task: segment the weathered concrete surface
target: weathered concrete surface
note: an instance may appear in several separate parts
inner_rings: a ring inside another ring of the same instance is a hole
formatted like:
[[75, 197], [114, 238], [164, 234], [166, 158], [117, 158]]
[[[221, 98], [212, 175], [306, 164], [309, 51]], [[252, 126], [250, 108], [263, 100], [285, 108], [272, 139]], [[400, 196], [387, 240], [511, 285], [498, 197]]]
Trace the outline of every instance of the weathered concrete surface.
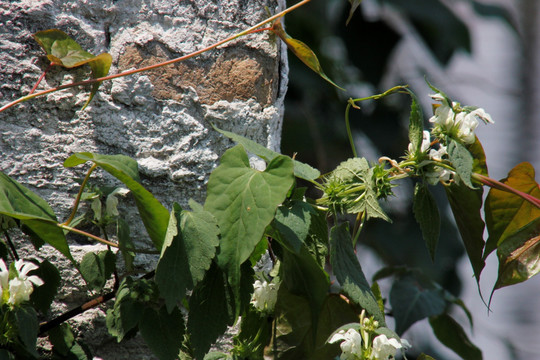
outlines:
[[[104, 83], [88, 108], [80, 112], [89, 89], [69, 89], [23, 103], [0, 114], [0, 170], [27, 186], [48, 201], [61, 219], [66, 218], [78, 187], [74, 179], [84, 176], [85, 167], [66, 169], [61, 164], [70, 154], [82, 151], [129, 155], [138, 161], [144, 185], [169, 209], [174, 201], [186, 205], [188, 198], [203, 201], [206, 181], [221, 154], [232, 144], [210, 128], [210, 121], [221, 128], [241, 134], [275, 149], [279, 147], [284, 95], [286, 89], [287, 63], [279, 42], [267, 33], [256, 33], [185, 62]], [[112, 73], [147, 65], [193, 52], [257, 23], [267, 17], [265, 5], [273, 12], [283, 8], [284, 0], [116, 0], [24, 0], [16, 2], [0, 0], [0, 106], [26, 94], [49, 63], [31, 35], [40, 30], [57, 28], [66, 32], [93, 54], [108, 52], [113, 56]], [[143, 358], [139, 343], [133, 342], [120, 346], [109, 344], [101, 332], [104, 328], [104, 309], [97, 309], [74, 320], [75, 329], [91, 344], [95, 354], [107, 359]], [[67, 263], [45, 246], [38, 254], [22, 249], [24, 255], [50, 259], [62, 268], [64, 283], [54, 312], [59, 313], [87, 298], [84, 285]], [[85, 68], [69, 71], [54, 67], [37, 90], [88, 78], [89, 69]], [[90, 245], [85, 239], [71, 237], [69, 242], [81, 257]], [[131, 230], [137, 245], [148, 244], [146, 233], [139, 227]], [[138, 265], [155, 264], [155, 258], [139, 256]], [[116, 183], [109, 176], [97, 174], [99, 183]], [[137, 211], [127, 211], [128, 220], [134, 225], [137, 220]]]

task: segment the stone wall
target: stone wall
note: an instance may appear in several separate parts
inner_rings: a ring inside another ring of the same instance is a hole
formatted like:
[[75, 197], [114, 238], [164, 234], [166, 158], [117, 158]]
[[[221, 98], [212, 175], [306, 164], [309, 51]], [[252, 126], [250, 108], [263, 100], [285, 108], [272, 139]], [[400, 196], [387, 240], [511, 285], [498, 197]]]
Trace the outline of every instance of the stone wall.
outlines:
[[[87, 151], [131, 156], [138, 161], [143, 184], [169, 209], [174, 201], [186, 206], [188, 198], [203, 201], [206, 182], [219, 157], [232, 144], [213, 130], [209, 124], [246, 136], [273, 149], [279, 148], [284, 96], [287, 85], [287, 62], [279, 41], [265, 32], [247, 36], [185, 62], [103, 83], [90, 105], [83, 111], [89, 88], [64, 90], [23, 103], [0, 114], [0, 170], [25, 185], [48, 201], [61, 220], [67, 217], [78, 187], [75, 179], [84, 176], [85, 167], [64, 169], [62, 162], [74, 152]], [[25, 0], [14, 2], [0, 0], [0, 106], [28, 93], [49, 62], [31, 35], [37, 31], [55, 28], [63, 30], [93, 54], [108, 52], [114, 57], [110, 73], [144, 66], [187, 54], [212, 44], [257, 23], [267, 17], [266, 6], [274, 13], [284, 8], [284, 0], [89, 0], [75, 1], [53, 0]], [[80, 336], [91, 345], [96, 354], [106, 359], [144, 358], [144, 346], [135, 340], [119, 346], [104, 334], [104, 306], [73, 319], [72, 323]], [[19, 251], [25, 257], [47, 258], [62, 268], [63, 278], [62, 290], [51, 316], [86, 301], [89, 295], [77, 274], [59, 254], [45, 246], [37, 254], [27, 247]], [[89, 68], [68, 71], [55, 67], [49, 72], [38, 90], [88, 78]], [[137, 210], [128, 210], [129, 200], [120, 205], [132, 226], [132, 236], [138, 246], [148, 244], [147, 234], [137, 223]], [[70, 237], [69, 242], [78, 257], [100, 246], [78, 237]], [[138, 256], [136, 263], [141, 267], [153, 267], [156, 257]], [[94, 176], [94, 182], [113, 185], [117, 182], [100, 172]], [[19, 239], [21, 245], [27, 243], [25, 239]]]

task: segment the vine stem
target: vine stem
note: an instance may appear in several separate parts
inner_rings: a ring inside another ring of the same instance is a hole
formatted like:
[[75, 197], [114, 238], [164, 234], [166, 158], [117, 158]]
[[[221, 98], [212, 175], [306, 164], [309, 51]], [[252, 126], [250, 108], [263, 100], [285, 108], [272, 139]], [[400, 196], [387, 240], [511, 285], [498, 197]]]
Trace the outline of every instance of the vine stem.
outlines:
[[93, 164], [88, 171], [81, 185], [73, 206], [73, 209], [69, 217], [62, 225], [68, 225], [71, 223], [75, 216], [79, 206], [81, 197], [84, 189], [89, 178], [92, 172], [96, 169], [98, 165], [97, 164]]
[[59, 86], [54, 88], [27, 95], [7, 104], [0, 108], [0, 112], [4, 111], [13, 106], [25, 101], [57, 91], [73, 87], [92, 84], [100, 82], [130, 75], [137, 73], [154, 69], [183, 61], [201, 54], [205, 52], [218, 47], [226, 43], [253, 32], [262, 26], [279, 18], [311, 1], [312, 0], [303, 0], [298, 3], [268, 18], [249, 28], [200, 50], [194, 52], [171, 60], [137, 69], [127, 71], [116, 74], [94, 79], [87, 80]]
[[474, 173], [472, 177], [476, 180], [487, 186], [491, 187], [495, 189], [511, 193], [520, 197], [539, 208], [540, 208], [540, 199], [539, 199], [528, 194], [513, 188], [501, 182], [480, 174]]
[[126, 248], [120, 247], [120, 245], [111, 241], [102, 238], [82, 230], [71, 227], [64, 224], [56, 224], [59, 228], [82, 235], [97, 241], [104, 244], [112, 247], [117, 248], [123, 251], [129, 251], [146, 254], [160, 254], [160, 252], [156, 250]]

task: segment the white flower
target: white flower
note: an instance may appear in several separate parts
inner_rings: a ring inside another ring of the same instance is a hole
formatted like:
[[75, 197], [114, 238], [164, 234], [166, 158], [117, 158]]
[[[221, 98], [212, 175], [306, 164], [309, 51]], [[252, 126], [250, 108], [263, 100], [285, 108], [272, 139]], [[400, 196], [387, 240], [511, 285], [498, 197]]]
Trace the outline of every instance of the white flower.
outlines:
[[277, 300], [277, 296], [279, 284], [272, 283], [274, 282], [269, 283], [265, 281], [263, 282], [256, 280], [254, 284], [254, 291], [253, 296], [251, 302], [257, 310], [265, 312], [272, 312], [274, 308], [275, 304]]
[[[420, 150], [422, 152], [426, 152], [429, 148], [431, 144], [430, 133], [429, 131], [425, 130], [423, 132], [423, 138]], [[414, 150], [412, 147], [412, 143], [409, 143], [408, 148], [409, 153], [412, 154], [413, 154]]]
[[447, 169], [438, 166], [434, 166], [432, 170], [425, 173], [425, 177], [427, 181], [430, 185], [437, 185], [440, 181], [444, 182], [448, 182], [453, 176], [455, 174], [451, 171]]
[[442, 158], [449, 153], [447, 153], [447, 147], [443, 145], [440, 145], [438, 150], [432, 149], [429, 152], [429, 158], [436, 161], [442, 161]]
[[371, 359], [375, 360], [384, 360], [393, 359], [397, 351], [403, 347], [401, 342], [394, 338], [389, 339], [383, 334], [376, 337], [373, 341], [373, 343]]
[[429, 120], [434, 126], [434, 134], [438, 133], [447, 135], [461, 141], [465, 144], [472, 144], [475, 140], [475, 134], [474, 132], [478, 125], [478, 118], [487, 123], [493, 123], [492, 117], [481, 108], [477, 108], [472, 111], [470, 107], [462, 108], [459, 103], [454, 102], [451, 104], [440, 94], [430, 95], [434, 99], [443, 103], [435, 109], [435, 113]]
[[6, 302], [9, 297], [9, 271], [5, 263], [1, 258], [0, 261], [0, 304]]
[[346, 330], [341, 330], [337, 333], [333, 335], [329, 341], [329, 343], [334, 343], [338, 341], [342, 341], [340, 345], [342, 352], [339, 360], [349, 360], [360, 359], [362, 354], [362, 338], [359, 332], [352, 328], [345, 331]]
[[33, 285], [40, 286], [45, 283], [36, 275], [28, 276], [28, 272], [38, 269], [38, 266], [32, 263], [21, 260], [17, 260], [15, 263], [15, 268], [17, 272], [17, 276], [9, 280], [9, 271], [4, 262], [0, 259], [0, 283], [2, 294], [2, 303], [6, 302], [13, 305], [17, 305], [23, 301], [28, 301], [33, 290]]

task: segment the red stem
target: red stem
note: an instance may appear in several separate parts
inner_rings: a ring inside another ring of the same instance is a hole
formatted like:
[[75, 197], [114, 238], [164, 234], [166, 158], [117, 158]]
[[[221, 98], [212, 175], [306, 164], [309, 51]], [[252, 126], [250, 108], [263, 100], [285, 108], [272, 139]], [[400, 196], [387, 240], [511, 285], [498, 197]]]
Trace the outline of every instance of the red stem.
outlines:
[[520, 197], [534, 205], [540, 209], [540, 199], [518, 190], [511, 187], [503, 183], [483, 175], [475, 173], [473, 177], [480, 182], [495, 189], [511, 193]]
[[34, 86], [29, 93], [29, 95], [33, 94], [37, 88], [40, 83], [43, 79], [48, 71], [55, 65], [56, 65], [55, 63], [51, 62], [41, 75]]

